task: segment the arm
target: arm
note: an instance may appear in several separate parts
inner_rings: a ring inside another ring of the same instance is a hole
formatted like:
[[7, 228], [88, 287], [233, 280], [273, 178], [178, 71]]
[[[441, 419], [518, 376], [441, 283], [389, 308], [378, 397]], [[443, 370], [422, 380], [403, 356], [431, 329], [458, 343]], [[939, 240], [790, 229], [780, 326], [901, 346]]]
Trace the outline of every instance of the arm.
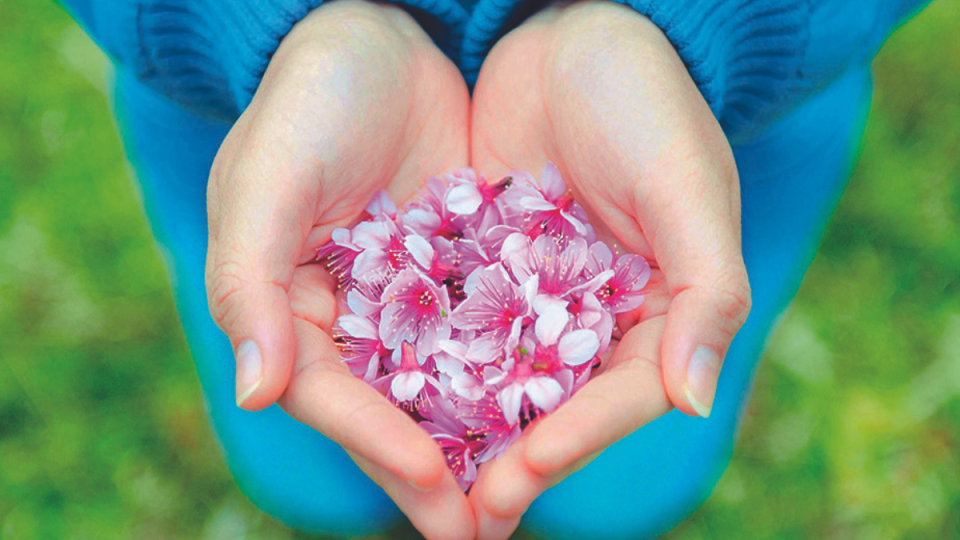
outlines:
[[[226, 121], [234, 121], [250, 102], [280, 41], [313, 9], [323, 4], [322, 0], [115, 0], [59, 0], [116, 63], [133, 72], [137, 78], [195, 112]], [[448, 55], [455, 55], [466, 15], [456, 0], [398, 0], [397, 4], [416, 9], [421, 23], [438, 46]]]
[[[645, 16], [660, 29], [676, 50], [694, 82], [732, 144], [747, 141], [799, 103], [840, 76], [850, 67], [870, 62], [890, 32], [926, 4], [929, 0], [869, 0], [865, 2], [851, 2], [844, 0], [783, 0], [764, 2], [741, 0], [614, 0]], [[527, 4], [520, 1], [480, 0], [465, 34], [461, 65], [470, 83], [474, 82], [484, 58], [499, 38], [522, 22]]]

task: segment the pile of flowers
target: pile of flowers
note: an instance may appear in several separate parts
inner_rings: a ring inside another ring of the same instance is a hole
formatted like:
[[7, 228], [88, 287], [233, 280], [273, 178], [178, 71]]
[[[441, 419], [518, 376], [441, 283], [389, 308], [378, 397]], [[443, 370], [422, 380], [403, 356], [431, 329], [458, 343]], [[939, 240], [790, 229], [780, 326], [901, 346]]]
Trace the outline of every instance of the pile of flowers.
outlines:
[[415, 199], [400, 213], [385, 191], [376, 195], [367, 208], [371, 218], [349, 229], [337, 229], [317, 255], [337, 277], [345, 294], [346, 308], [337, 320], [334, 337], [350, 370], [412, 416], [438, 442], [461, 488], [467, 490], [477, 477], [477, 466], [502, 454], [533, 419], [555, 410], [586, 383], [612, 340], [616, 314], [640, 307], [651, 268], [640, 255], [614, 253], [606, 244], [598, 241], [583, 209], [573, 200], [556, 167], [548, 162], [538, 182], [531, 174], [517, 171], [492, 184], [469, 168], [431, 178]]

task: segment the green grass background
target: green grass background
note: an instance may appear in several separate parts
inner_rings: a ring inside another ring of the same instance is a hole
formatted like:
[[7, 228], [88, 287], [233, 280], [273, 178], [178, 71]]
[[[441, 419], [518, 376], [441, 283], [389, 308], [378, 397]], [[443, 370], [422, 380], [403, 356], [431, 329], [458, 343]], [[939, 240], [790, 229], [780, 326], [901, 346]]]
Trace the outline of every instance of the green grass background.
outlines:
[[[105, 58], [59, 7], [47, 0], [1, 0], [0, 5], [0, 539], [309, 539], [264, 515], [243, 497], [227, 472], [205, 417], [197, 380], [176, 317], [165, 272], [140, 210], [105, 100]], [[711, 498], [668, 537], [674, 540], [725, 538], [791, 539], [822, 538], [887, 539], [960, 538], [960, 160], [960, 0], [939, 0], [887, 42], [875, 65], [877, 89], [859, 165], [798, 296], [773, 337], [759, 374], [733, 461]]]

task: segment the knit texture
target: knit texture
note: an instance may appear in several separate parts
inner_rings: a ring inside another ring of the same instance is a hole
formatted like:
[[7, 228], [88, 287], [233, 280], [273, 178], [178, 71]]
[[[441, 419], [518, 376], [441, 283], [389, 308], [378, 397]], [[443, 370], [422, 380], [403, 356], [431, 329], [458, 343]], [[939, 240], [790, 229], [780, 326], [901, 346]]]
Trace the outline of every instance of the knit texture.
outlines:
[[[273, 54], [284, 36], [311, 10], [322, 5], [321, 0], [62, 0], [68, 8], [111, 56], [149, 86], [193, 111], [212, 118], [229, 121], [237, 118], [250, 102]], [[457, 0], [395, 0], [397, 4], [408, 10], [443, 51], [452, 58], [457, 58], [467, 14]]]
[[[733, 144], [747, 140], [850, 69], [869, 63], [891, 30], [929, 0], [709, 0], [613, 0], [635, 9], [661, 28], [681, 56], [696, 84]], [[61, 0], [111, 56], [154, 89], [204, 116], [227, 120], [235, 119], [251, 100], [274, 51], [293, 25], [325, 0]], [[549, 2], [545, 0], [394, 0], [412, 14], [445, 53], [460, 67], [471, 87], [488, 52], [499, 39]]]

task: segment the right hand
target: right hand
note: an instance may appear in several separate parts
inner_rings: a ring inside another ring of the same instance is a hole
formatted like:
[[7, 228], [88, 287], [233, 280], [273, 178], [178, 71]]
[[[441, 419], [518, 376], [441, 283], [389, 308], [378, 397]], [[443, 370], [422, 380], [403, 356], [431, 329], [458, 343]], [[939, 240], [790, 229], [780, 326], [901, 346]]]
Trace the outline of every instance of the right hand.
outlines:
[[251, 103], [228, 134], [215, 159], [208, 187], [209, 243], [206, 272], [208, 301], [215, 321], [229, 337], [238, 357], [237, 402], [244, 409], [259, 410], [277, 401], [294, 417], [342, 445], [366, 473], [383, 487], [426, 538], [474, 538], [475, 530], [473, 512], [449, 470], [437, 444], [416, 424], [369, 385], [349, 374], [329, 333], [336, 318], [335, 281], [320, 265], [312, 264], [318, 247], [329, 240], [332, 230], [356, 223], [373, 194], [385, 188], [397, 202], [408, 198], [429, 175], [467, 164], [469, 94], [460, 73], [407, 13], [394, 7], [358, 1], [339, 1], [318, 7], [292, 29], [276, 52]]

